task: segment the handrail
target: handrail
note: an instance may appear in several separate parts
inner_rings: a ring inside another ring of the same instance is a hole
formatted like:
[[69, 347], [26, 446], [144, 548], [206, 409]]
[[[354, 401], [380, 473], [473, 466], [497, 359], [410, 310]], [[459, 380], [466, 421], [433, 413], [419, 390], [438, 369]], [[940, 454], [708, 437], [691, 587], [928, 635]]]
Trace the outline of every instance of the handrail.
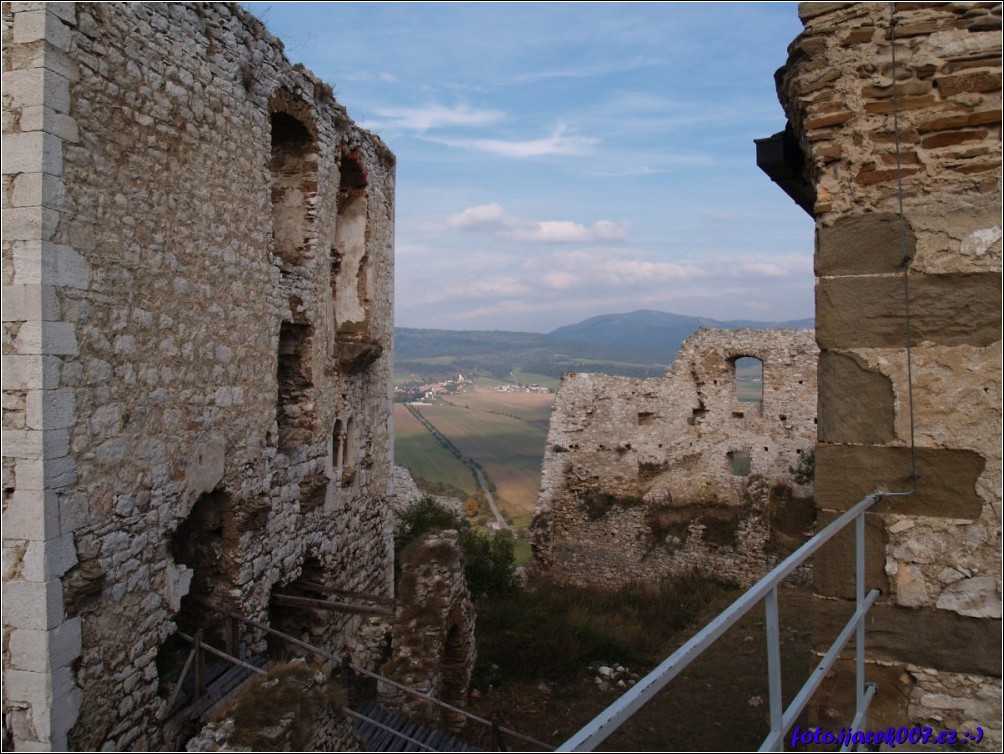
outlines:
[[[554, 751], [590, 751], [603, 741], [757, 604], [764, 599], [766, 616], [771, 730], [761, 746], [761, 751], [783, 751], [783, 738], [846, 644], [852, 633], [856, 633], [856, 714], [853, 725], [860, 729], [865, 724], [867, 709], [876, 688], [864, 684], [864, 616], [879, 595], [879, 590], [873, 590], [866, 596], [864, 590], [864, 513], [889, 493], [877, 492], [869, 494], [816, 534], [779, 564], [665, 660]], [[848, 525], [851, 521], [855, 521], [856, 577], [856, 611], [834, 643], [786, 710], [782, 709], [779, 635], [777, 603], [777, 588], [781, 581]]]
[[[275, 636], [326, 659], [337, 663], [341, 660], [334, 654], [259, 622], [241, 615], [230, 609], [210, 602], [203, 599], [200, 604], [214, 611], [236, 619], [250, 626]], [[348, 666], [352, 670], [398, 689], [404, 692], [456, 713], [490, 728], [497, 725], [491, 721], [476, 715], [412, 688], [350, 662]], [[541, 751], [552, 751], [553, 747], [536, 739], [504, 726], [498, 726], [498, 729], [510, 736], [520, 739], [535, 746]]]

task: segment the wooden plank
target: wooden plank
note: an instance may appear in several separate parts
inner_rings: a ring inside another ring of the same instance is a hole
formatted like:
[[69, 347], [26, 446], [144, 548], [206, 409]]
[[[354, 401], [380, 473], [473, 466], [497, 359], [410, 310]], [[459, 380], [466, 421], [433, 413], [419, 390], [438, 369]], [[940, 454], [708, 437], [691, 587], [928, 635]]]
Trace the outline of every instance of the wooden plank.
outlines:
[[168, 715], [173, 709], [178, 697], [181, 693], [184, 682], [196, 656], [196, 649], [193, 648], [190, 652], [179, 676], [176, 685], [172, 691], [167, 703], [164, 714]]
[[393, 598], [386, 597], [348, 590], [339, 589], [314, 582], [308, 582], [300, 580], [296, 582], [296, 585], [316, 592], [372, 602], [392, 607], [396, 605], [396, 600]]
[[385, 608], [380, 607], [362, 606], [298, 596], [278, 594], [272, 594], [271, 603], [279, 605], [309, 609], [316, 609], [335, 612], [364, 615], [393, 617], [394, 612]]

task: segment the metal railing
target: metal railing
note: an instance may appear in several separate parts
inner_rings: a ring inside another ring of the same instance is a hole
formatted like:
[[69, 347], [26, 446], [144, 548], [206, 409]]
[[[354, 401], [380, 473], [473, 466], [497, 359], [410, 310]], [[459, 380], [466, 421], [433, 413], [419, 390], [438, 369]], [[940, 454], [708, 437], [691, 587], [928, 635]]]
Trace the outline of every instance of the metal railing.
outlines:
[[[664, 661], [574, 735], [558, 747], [555, 751], [590, 751], [607, 738], [721, 636], [763, 599], [765, 607], [769, 690], [770, 732], [761, 744], [760, 751], [783, 751], [784, 737], [799, 716], [853, 634], [855, 638], [856, 662], [856, 711], [851, 730], [859, 730], [865, 726], [868, 707], [875, 692], [875, 684], [866, 684], [864, 676], [865, 654], [864, 617], [881, 592], [876, 588], [865, 594], [864, 574], [865, 512], [884, 497], [903, 493], [874, 492], [864, 498], [820, 531], [783, 561]], [[777, 591], [779, 584], [800, 565], [853, 521], [855, 526], [855, 584], [856, 610], [787, 708], [783, 707], [781, 689], [781, 665]]]

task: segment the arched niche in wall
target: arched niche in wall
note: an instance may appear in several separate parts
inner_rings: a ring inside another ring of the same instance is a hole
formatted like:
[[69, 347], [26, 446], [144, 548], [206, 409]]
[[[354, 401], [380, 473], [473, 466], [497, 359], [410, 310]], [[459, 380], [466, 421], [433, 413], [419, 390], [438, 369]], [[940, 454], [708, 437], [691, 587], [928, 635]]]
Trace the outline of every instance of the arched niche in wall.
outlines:
[[283, 93], [273, 103], [270, 119], [271, 131], [271, 153], [269, 167], [272, 180], [271, 195], [274, 254], [284, 274], [289, 274], [292, 269], [306, 262], [314, 243], [315, 199], [317, 191], [317, 148], [312, 121], [302, 105], [296, 106], [290, 95]]
[[330, 257], [330, 282], [339, 361], [345, 370], [352, 371], [366, 367], [381, 355], [382, 347], [373, 337], [371, 330], [370, 261], [368, 250], [369, 231], [368, 180], [362, 156], [356, 151], [343, 150], [340, 160], [340, 179], [337, 200], [337, 217]]

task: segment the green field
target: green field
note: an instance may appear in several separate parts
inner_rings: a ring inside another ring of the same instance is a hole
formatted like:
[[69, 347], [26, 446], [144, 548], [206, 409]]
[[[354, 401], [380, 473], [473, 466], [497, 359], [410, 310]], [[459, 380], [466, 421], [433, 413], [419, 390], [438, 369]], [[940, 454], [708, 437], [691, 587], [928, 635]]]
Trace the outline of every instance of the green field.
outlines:
[[469, 469], [437, 442], [425, 427], [421, 425], [402, 403], [394, 403], [395, 436], [394, 441], [395, 463], [408, 469], [414, 476], [436, 483], [443, 483], [451, 485], [472, 494], [476, 491], [477, 486]]
[[[487, 388], [479, 388], [475, 391], [447, 397], [449, 403], [419, 406], [421, 413], [466, 455], [480, 464], [496, 487], [496, 498], [501, 508], [514, 519], [527, 521], [536, 503], [552, 395], [521, 393], [500, 393]], [[403, 407], [396, 407], [395, 455], [399, 464], [409, 468], [414, 475], [433, 480], [430, 475], [466, 490], [471, 488], [471, 475], [464, 466], [438, 445], [435, 440]], [[457, 480], [461, 471], [467, 476], [461, 485]]]

